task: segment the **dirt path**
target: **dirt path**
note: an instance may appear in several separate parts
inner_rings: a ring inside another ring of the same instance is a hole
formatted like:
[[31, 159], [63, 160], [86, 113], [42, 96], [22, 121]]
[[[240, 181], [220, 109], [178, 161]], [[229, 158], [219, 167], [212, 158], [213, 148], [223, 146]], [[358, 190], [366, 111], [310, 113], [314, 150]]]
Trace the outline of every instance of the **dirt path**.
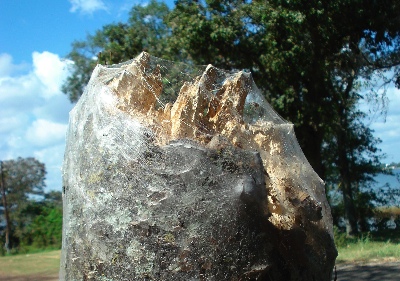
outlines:
[[[400, 281], [400, 260], [395, 261], [391, 260], [386, 261], [381, 261], [365, 263], [347, 264], [341, 264], [337, 266], [337, 281]], [[0, 274], [0, 281], [58, 281], [58, 275], [49, 275], [39, 274], [31, 276], [9, 276]]]
[[366, 281], [364, 280], [373, 281], [400, 281], [400, 260], [389, 260], [385, 261], [380, 261], [365, 263], [347, 264], [337, 265], [337, 281]]
[[16, 276], [0, 275], [0, 281], [58, 281], [58, 275], [50, 275], [38, 274], [34, 274], [36, 275], [28, 276]]

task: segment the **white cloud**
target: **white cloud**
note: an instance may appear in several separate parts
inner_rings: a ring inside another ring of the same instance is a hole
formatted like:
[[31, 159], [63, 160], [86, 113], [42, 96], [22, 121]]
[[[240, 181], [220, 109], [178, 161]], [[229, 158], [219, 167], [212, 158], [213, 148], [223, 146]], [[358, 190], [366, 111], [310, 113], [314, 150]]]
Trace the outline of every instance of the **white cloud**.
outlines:
[[11, 116], [9, 115], [2, 118], [0, 118], [0, 134], [9, 132], [13, 130], [15, 128], [19, 127], [23, 124], [23, 120], [20, 118], [16, 116]]
[[398, 116], [400, 116], [400, 90], [393, 87], [388, 91], [389, 105], [389, 109], [392, 114], [394, 113], [395, 114]]
[[[381, 149], [387, 156], [386, 158], [381, 160], [385, 163], [396, 162], [400, 162], [400, 126], [400, 90], [395, 87], [393, 83], [385, 84], [381, 77], [377, 76], [378, 77], [372, 77], [372, 83], [362, 92], [364, 99], [359, 104], [359, 109], [366, 113], [367, 115], [364, 122], [368, 127], [374, 131], [373, 136], [380, 139], [382, 142], [377, 147]], [[384, 75], [389, 79], [394, 76], [394, 71], [389, 71]]]
[[61, 187], [61, 174], [60, 170], [65, 143], [65, 136], [68, 120], [68, 112], [72, 109], [72, 105], [60, 89], [63, 81], [68, 75], [68, 66], [70, 62], [61, 60], [58, 55], [47, 52], [33, 52], [31, 63], [27, 68], [26, 64], [14, 65], [9, 54], [0, 54], [0, 159], [4, 160], [20, 157], [34, 157], [45, 164], [48, 173], [46, 181], [48, 188], [52, 189]]
[[0, 112], [0, 116], [4, 116], [4, 114], [9, 114], [13, 112], [18, 108], [19, 113], [29, 111], [33, 107], [37, 105], [40, 101], [40, 97], [35, 96], [38, 91], [39, 93], [42, 86], [38, 78], [31, 73], [30, 73], [15, 77], [8, 76], [0, 77], [0, 102], [2, 109]]
[[0, 77], [8, 75], [10, 75], [10, 70], [13, 66], [12, 62], [12, 58], [11, 55], [4, 53], [2, 54], [0, 54]]
[[62, 174], [61, 170], [64, 156], [65, 143], [61, 143], [61, 144], [48, 147], [40, 149], [35, 151], [33, 155], [36, 159], [46, 159], [46, 169], [47, 173], [46, 182], [47, 186], [56, 189], [60, 190], [62, 186], [62, 182], [61, 180]]
[[382, 118], [375, 119], [370, 124], [370, 128], [374, 130], [374, 136], [379, 138], [383, 141], [379, 146], [386, 155], [387, 153], [387, 159], [384, 160], [384, 162], [400, 162], [400, 98], [400, 90], [395, 88], [396, 87], [392, 86], [387, 90], [387, 96], [389, 100], [386, 121]]
[[27, 141], [34, 145], [38, 147], [47, 147], [52, 145], [57, 144], [63, 141], [65, 137], [65, 133], [67, 129], [67, 125], [53, 122], [42, 119], [38, 119], [33, 122], [26, 132], [25, 136]]
[[75, 12], [79, 11], [84, 14], [91, 14], [96, 11], [100, 10], [104, 10], [107, 11], [107, 7], [106, 6], [102, 0], [69, 0], [69, 1], [72, 5], [71, 9], [70, 7], [70, 12]]
[[61, 61], [58, 55], [50, 53], [46, 51], [42, 53], [34, 52], [33, 57], [34, 74], [40, 81], [44, 87], [42, 94], [46, 98], [59, 94], [60, 86], [67, 76], [68, 74], [67, 72], [66, 61]]
[[[34, 108], [32, 112], [37, 118], [41, 119], [45, 119], [54, 122], [58, 123], [62, 123], [66, 122], [68, 116], [71, 109], [69, 102], [64, 94], [58, 94], [46, 99], [46, 102], [42, 103]], [[67, 103], [70, 106], [66, 106]]]

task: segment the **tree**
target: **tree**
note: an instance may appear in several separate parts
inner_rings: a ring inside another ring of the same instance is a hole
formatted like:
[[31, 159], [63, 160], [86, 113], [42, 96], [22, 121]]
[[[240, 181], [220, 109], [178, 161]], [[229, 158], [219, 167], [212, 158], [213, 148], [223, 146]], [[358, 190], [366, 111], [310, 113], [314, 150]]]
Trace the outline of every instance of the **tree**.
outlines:
[[6, 248], [8, 252], [13, 247], [13, 243], [18, 244], [17, 238], [13, 235], [19, 219], [17, 213], [26, 206], [31, 196], [39, 195], [43, 195], [43, 189], [45, 186], [45, 165], [33, 158], [18, 158], [15, 160], [10, 160], [2, 161], [1, 166], [1, 175], [2, 191], [1, 195], [3, 204], [2, 208], [5, 216], [6, 228], [5, 234]]
[[8, 253], [10, 252], [10, 244], [11, 224], [8, 205], [7, 203], [6, 190], [4, 175], [3, 163], [4, 162], [0, 161], [0, 169], [1, 183], [0, 181], [1, 187], [1, 193], [4, 212], [5, 222], [6, 226], [5, 227], [5, 248]]
[[169, 36], [169, 31], [165, 23], [165, 19], [169, 12], [169, 9], [166, 4], [152, 0], [146, 6], [140, 5], [135, 5], [131, 10], [129, 19], [127, 24], [123, 23], [111, 24], [105, 26], [94, 35], [89, 35], [85, 41], [77, 41], [72, 44], [72, 51], [67, 55], [67, 59], [73, 61], [72, 74], [66, 80], [62, 87], [62, 91], [67, 94], [71, 102], [77, 102], [79, 98], [83, 93], [86, 86], [90, 78], [91, 74], [97, 63], [104, 64], [110, 64], [119, 63], [133, 58], [143, 51], [147, 51], [156, 56], [170, 59], [169, 53], [170, 53], [166, 38]]
[[62, 225], [62, 195], [60, 191], [50, 191], [49, 193], [45, 193], [43, 200], [30, 200], [23, 208], [18, 211], [18, 217], [20, 218], [20, 222], [16, 228], [15, 234], [19, 240], [20, 245], [19, 246], [20, 251], [23, 251], [27, 249], [31, 246], [35, 248], [39, 248], [54, 247], [59, 248], [61, 247]]
[[35, 216], [33, 222], [26, 227], [26, 233], [29, 235], [23, 235], [23, 239], [30, 239], [29, 243], [35, 247], [40, 248], [53, 247], [57, 248], [61, 248], [62, 236], [62, 208], [52, 207], [43, 207], [39, 215]]
[[343, 205], [343, 214], [346, 224], [346, 232], [350, 235], [357, 235], [359, 230], [358, 225], [362, 226], [362, 230], [367, 230], [365, 220], [367, 215], [371, 215], [371, 200], [376, 198], [371, 190], [364, 189], [373, 181], [373, 176], [382, 171], [380, 161], [383, 156], [375, 146], [381, 141], [373, 137], [372, 132], [363, 122], [366, 114], [357, 109], [357, 102], [360, 96], [354, 91], [348, 92], [349, 86], [347, 86], [343, 92], [338, 91], [341, 95], [342, 100], [333, 104], [337, 115], [337, 121], [328, 133], [330, 138], [326, 140], [323, 150], [323, 155], [326, 162], [326, 166], [329, 170], [326, 180], [328, 185], [332, 189], [339, 189], [342, 195]]
[[[383, 62], [383, 51], [392, 64], [399, 64], [399, 60], [395, 60], [393, 43], [399, 34], [398, 26], [399, 10], [397, 1], [386, 1], [384, 5], [380, 2], [350, 0], [326, 1], [251, 1], [209, 0], [204, 2], [193, 0], [179, 0], [169, 18], [173, 40], [177, 47], [197, 63], [212, 62], [221, 67], [251, 70], [258, 86], [262, 89], [279, 113], [295, 125], [297, 137], [304, 152], [313, 167], [321, 177], [325, 177], [325, 168], [322, 162], [320, 150], [323, 144], [327, 128], [331, 121], [331, 98], [335, 90], [334, 86], [335, 80], [334, 72], [343, 60], [342, 52], [343, 48], [351, 48], [354, 53], [360, 53], [362, 48], [363, 56], [370, 56], [374, 51], [381, 55], [378, 61]], [[367, 67], [375, 69], [381, 64], [389, 67], [390, 63], [371, 63]], [[366, 67], [366, 60], [360, 68]], [[384, 48], [390, 43], [391, 49]]]
[[55, 191], [53, 190], [49, 192], [44, 194], [44, 202], [48, 205], [49, 205], [53, 207], [58, 207], [62, 208], [62, 193], [59, 191]]

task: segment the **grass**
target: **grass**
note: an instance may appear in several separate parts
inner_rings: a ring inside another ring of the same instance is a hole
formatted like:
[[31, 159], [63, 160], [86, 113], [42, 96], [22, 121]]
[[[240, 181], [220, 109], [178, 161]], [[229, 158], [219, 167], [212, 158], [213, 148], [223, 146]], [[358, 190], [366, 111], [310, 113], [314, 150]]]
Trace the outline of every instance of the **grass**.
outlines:
[[[388, 260], [393, 259], [400, 260], [400, 229], [375, 232], [365, 234], [359, 238], [347, 238], [344, 233], [339, 233], [335, 228], [335, 240], [339, 253], [336, 262], [338, 264], [343, 263], [366, 262], [378, 260]], [[38, 274], [57, 275], [59, 270], [60, 260], [60, 250], [48, 251], [37, 253], [23, 254], [0, 257], [0, 275], [19, 276], [26, 276]]]
[[12, 276], [18, 276], [39, 274], [44, 273], [50, 275], [54, 275], [58, 274], [60, 263], [60, 256], [61, 250], [55, 251], [48, 251], [40, 253], [28, 254], [24, 254], [8, 256], [0, 257], [0, 274], [4, 274]]
[[342, 263], [365, 262], [380, 260], [389, 260], [391, 259], [400, 260], [400, 230], [386, 230], [384, 231], [368, 233], [363, 235], [359, 238], [346, 238], [344, 234], [340, 234], [335, 230], [335, 240], [338, 250], [338, 256], [336, 260], [336, 264]]
[[339, 248], [338, 251], [339, 253], [336, 262], [339, 263], [348, 263], [361, 261], [366, 262], [375, 260], [380, 259], [380, 260], [391, 259], [400, 259], [400, 244], [396, 244], [389, 241], [387, 242], [371, 242], [361, 241], [361, 242], [350, 244], [345, 248]]

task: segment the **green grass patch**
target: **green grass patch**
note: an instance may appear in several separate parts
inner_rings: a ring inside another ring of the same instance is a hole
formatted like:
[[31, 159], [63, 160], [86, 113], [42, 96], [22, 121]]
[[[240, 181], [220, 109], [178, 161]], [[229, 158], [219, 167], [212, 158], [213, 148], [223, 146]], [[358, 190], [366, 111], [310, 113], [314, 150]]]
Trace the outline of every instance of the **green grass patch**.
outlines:
[[13, 276], [13, 275], [18, 276], [30, 275], [42, 273], [51, 274], [56, 274], [59, 272], [60, 260], [60, 256], [61, 250], [55, 251], [48, 251], [40, 253], [30, 254], [23, 254], [0, 257], [0, 274], [5, 274]]
[[61, 250], [61, 247], [54, 246], [50, 246], [42, 248], [31, 245], [27, 246], [19, 246], [16, 252], [12, 254], [32, 254], [39, 253], [50, 252], [54, 251]]
[[343, 233], [339, 233], [335, 228], [335, 241], [338, 251], [338, 256], [335, 263], [348, 263], [361, 261], [366, 262], [373, 260], [392, 259], [400, 259], [400, 230], [388, 230], [363, 234], [360, 238], [349, 238]]
[[389, 241], [387, 242], [361, 242], [350, 244], [345, 248], [338, 248], [339, 253], [336, 261], [338, 263], [362, 261], [369, 261], [379, 259], [384, 259], [391, 258], [400, 259], [400, 244], [396, 244]]

